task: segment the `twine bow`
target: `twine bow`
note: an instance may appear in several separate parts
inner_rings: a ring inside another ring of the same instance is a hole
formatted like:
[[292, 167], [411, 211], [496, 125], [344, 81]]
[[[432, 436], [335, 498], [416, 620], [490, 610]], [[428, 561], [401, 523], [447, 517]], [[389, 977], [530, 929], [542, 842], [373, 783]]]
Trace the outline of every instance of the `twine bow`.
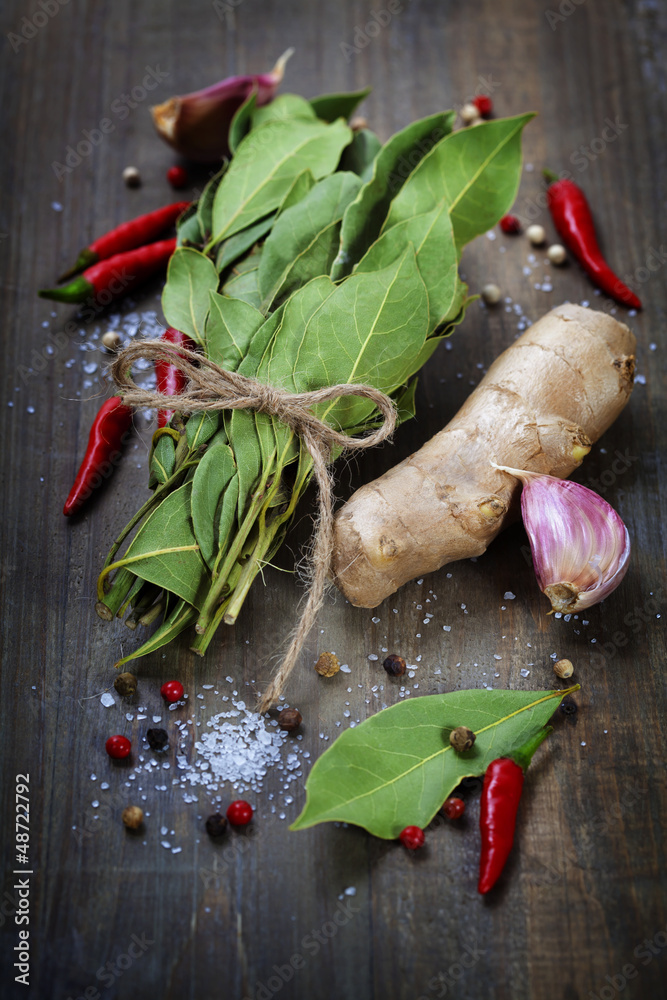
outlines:
[[[323, 602], [333, 548], [333, 483], [327, 466], [334, 446], [350, 451], [373, 447], [389, 437], [395, 428], [396, 412], [391, 399], [381, 391], [368, 385], [346, 383], [302, 393], [293, 393], [225, 369], [198, 352], [159, 340], [145, 340], [130, 345], [120, 352], [111, 367], [111, 372], [125, 404], [137, 408], [177, 409], [184, 413], [233, 409], [250, 409], [276, 417], [302, 439], [311, 457], [318, 488], [319, 511], [312, 550], [310, 581], [306, 603], [282, 661], [259, 705], [262, 713], [276, 703], [296, 662]], [[377, 407], [384, 419], [381, 426], [364, 438], [353, 438], [331, 427], [311, 411], [318, 404], [333, 401], [344, 396], [355, 396], [369, 400]], [[131, 375], [132, 364], [140, 358], [167, 362], [178, 368], [190, 380], [185, 390], [176, 396], [138, 388]]]

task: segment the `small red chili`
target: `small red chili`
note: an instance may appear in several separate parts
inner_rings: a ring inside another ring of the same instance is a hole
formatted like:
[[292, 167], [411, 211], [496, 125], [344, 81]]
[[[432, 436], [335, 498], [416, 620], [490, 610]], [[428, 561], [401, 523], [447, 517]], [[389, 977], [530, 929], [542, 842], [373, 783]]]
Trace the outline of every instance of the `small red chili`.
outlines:
[[176, 239], [172, 238], [143, 246], [133, 250], [118, 254], [94, 264], [68, 284], [60, 288], [43, 289], [38, 292], [40, 297], [68, 303], [81, 303], [93, 297], [102, 305], [106, 305], [125, 294], [165, 268], [176, 247]]
[[[166, 361], [156, 361], [155, 366], [157, 385], [157, 391], [165, 395], [176, 395], [182, 392], [187, 383], [187, 378], [179, 368]], [[193, 350], [197, 347], [190, 337], [172, 327], [168, 327], [161, 336], [160, 340]], [[174, 411], [166, 410], [159, 410], [157, 418], [158, 427], [164, 427], [169, 423]]]
[[465, 805], [464, 801], [456, 797], [450, 797], [444, 801], [442, 808], [442, 812], [451, 820], [459, 819], [465, 812]]
[[549, 184], [547, 195], [549, 208], [556, 227], [563, 241], [595, 284], [608, 295], [620, 304], [636, 309], [642, 309], [642, 304], [638, 297], [622, 282], [605, 261], [597, 241], [592, 214], [584, 192], [573, 181], [566, 179], [559, 180], [553, 172], [544, 169], [543, 173]]
[[168, 703], [174, 703], [182, 699], [184, 694], [184, 688], [181, 682], [177, 681], [170, 681], [163, 684], [160, 690], [161, 695]]
[[409, 850], [416, 850], [422, 847], [425, 842], [425, 838], [423, 830], [416, 826], [408, 826], [400, 833], [399, 838], [402, 844]]
[[106, 740], [105, 747], [107, 754], [114, 759], [124, 759], [131, 753], [131, 741], [123, 735], [113, 735]]
[[553, 727], [546, 727], [509, 757], [498, 758], [490, 763], [486, 769], [481, 799], [480, 828], [482, 838], [478, 891], [482, 894], [489, 892], [501, 875], [513, 844], [518, 809], [524, 782], [524, 774], [536, 749], [551, 731]]
[[149, 244], [168, 228], [172, 226], [188, 206], [189, 202], [181, 201], [166, 206], [123, 223], [95, 240], [80, 252], [74, 266], [59, 278], [59, 282], [71, 277], [78, 272], [112, 256]]
[[120, 396], [114, 396], [107, 400], [99, 410], [91, 427], [86, 452], [62, 511], [65, 516], [70, 516], [79, 511], [93, 492], [112, 472], [121, 455], [121, 447], [124, 438], [132, 425], [133, 413], [131, 408], [123, 404]]
[[173, 188], [178, 189], [184, 188], [188, 183], [188, 174], [184, 167], [178, 165], [174, 165], [167, 170], [167, 179]]
[[517, 234], [521, 232], [521, 224], [519, 219], [515, 216], [508, 214], [501, 218], [499, 225], [502, 231], [506, 234]]
[[226, 812], [227, 819], [234, 826], [241, 826], [246, 825], [251, 821], [253, 814], [252, 806], [246, 800], [236, 800], [230, 804]]
[[478, 110], [481, 117], [486, 118], [492, 113], [492, 103], [491, 98], [487, 95], [478, 95], [473, 98], [472, 103]]

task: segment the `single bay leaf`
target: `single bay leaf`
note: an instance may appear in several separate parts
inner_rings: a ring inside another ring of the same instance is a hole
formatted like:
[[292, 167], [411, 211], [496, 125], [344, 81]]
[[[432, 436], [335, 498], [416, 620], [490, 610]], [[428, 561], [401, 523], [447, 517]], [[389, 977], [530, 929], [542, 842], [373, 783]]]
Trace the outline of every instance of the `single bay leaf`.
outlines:
[[191, 203], [179, 219], [176, 226], [177, 240], [177, 247], [193, 245], [198, 247], [202, 246], [205, 241], [205, 235], [201, 227], [197, 209], [197, 203]]
[[211, 445], [201, 459], [196, 469], [192, 483], [191, 504], [193, 529], [202, 557], [212, 571], [218, 549], [218, 539], [219, 533], [215, 524], [216, 514], [227, 486], [236, 475], [236, 465], [233, 452], [229, 446], [223, 443]]
[[261, 306], [261, 298], [259, 293], [258, 276], [258, 270], [261, 258], [261, 249], [255, 249], [252, 254], [238, 262], [233, 268], [222, 289], [224, 295], [241, 300], [259, 311]]
[[218, 274], [212, 261], [202, 253], [190, 248], [178, 248], [171, 257], [168, 267], [167, 280], [162, 293], [162, 308], [168, 324], [189, 336], [201, 346], [205, 346], [205, 322], [209, 307], [209, 291], [217, 291], [218, 281]]
[[254, 89], [235, 113], [230, 124], [228, 139], [228, 145], [231, 153], [235, 154], [239, 145], [250, 129], [251, 125], [252, 115], [256, 107], [257, 91], [258, 90]]
[[153, 447], [149, 462], [150, 474], [149, 485], [163, 484], [168, 480], [174, 471], [175, 459], [175, 440], [169, 435], [163, 434], [158, 438]]
[[348, 119], [360, 104], [370, 93], [372, 88], [368, 87], [358, 91], [320, 95], [310, 100], [310, 104], [317, 117], [328, 122], [332, 122], [338, 118]]
[[311, 170], [308, 168], [296, 176], [290, 187], [281, 202], [277, 213], [277, 217], [286, 210], [299, 202], [305, 197], [315, 184], [316, 182]]
[[218, 546], [219, 552], [224, 552], [232, 539], [232, 530], [236, 522], [237, 509], [239, 490], [239, 482], [238, 475], [235, 475], [228, 484], [221, 497], [219, 507], [216, 513], [216, 520], [218, 536]]
[[140, 647], [113, 664], [117, 668], [132, 660], [148, 655], [167, 644], [197, 620], [198, 612], [183, 599], [178, 599], [162, 624], [158, 627], [149, 640]]
[[213, 203], [216, 191], [222, 177], [226, 171], [228, 164], [226, 164], [212, 176], [207, 183], [197, 203], [197, 216], [200, 230], [202, 234], [202, 242], [207, 241], [211, 237]]
[[210, 292], [210, 308], [206, 323], [206, 332], [207, 354], [209, 358], [230, 371], [236, 371], [247, 352], [251, 340], [264, 321], [264, 316], [250, 304], [239, 299], [221, 295], [216, 292]]
[[337, 280], [351, 273], [354, 266], [379, 235], [391, 202], [417, 164], [442, 138], [450, 133], [455, 112], [446, 112], [433, 115], [413, 123], [390, 138], [373, 160], [372, 175], [346, 210], [341, 231], [339, 252], [331, 272], [332, 279]]
[[404, 252], [409, 242], [414, 246], [418, 268], [426, 286], [429, 300], [429, 332], [433, 331], [438, 325], [458, 312], [457, 295], [459, 285], [457, 252], [450, 215], [446, 204], [442, 203], [429, 212], [408, 218], [385, 232], [371, 246], [355, 269], [355, 273], [372, 272], [388, 265]]
[[512, 206], [519, 183], [521, 166], [521, 136], [523, 128], [534, 115], [529, 113], [511, 118], [491, 120], [473, 128], [459, 130], [443, 139], [422, 159], [393, 201], [383, 228], [383, 232], [414, 215], [430, 211], [443, 201], [449, 206], [456, 242], [459, 249], [476, 237], [491, 228]]
[[[381, 838], [395, 839], [408, 824], [426, 828], [453, 789], [465, 778], [483, 774], [490, 761], [513, 752], [544, 727], [564, 696], [577, 688], [537, 692], [474, 689], [413, 698], [381, 711], [355, 728], [346, 730], [314, 764], [306, 783], [307, 803], [291, 830], [305, 829], [323, 821], [350, 822]], [[449, 732], [462, 724], [477, 733], [473, 750], [457, 755], [449, 743]]]
[[223, 271], [247, 252], [271, 230], [277, 214], [273, 213], [224, 241], [219, 246], [216, 258], [216, 267], [219, 273]]
[[202, 605], [210, 581], [192, 528], [191, 511], [191, 499], [192, 483], [188, 482], [169, 494], [149, 515], [143, 523], [127, 549], [122, 560], [136, 575], [177, 595], [195, 607]]
[[271, 121], [294, 119], [302, 119], [314, 122], [318, 117], [308, 100], [298, 95], [287, 93], [275, 98], [270, 102], [258, 108], [254, 108], [251, 114], [251, 128], [255, 129]]
[[193, 450], [210, 440], [217, 431], [220, 425], [221, 415], [219, 411], [199, 411], [191, 414], [188, 418], [186, 425], [186, 437], [189, 448]]
[[353, 172], [359, 175], [364, 183], [371, 178], [374, 159], [382, 148], [382, 143], [375, 133], [368, 129], [362, 129], [355, 132], [351, 144], [344, 149], [341, 159], [339, 169]]
[[276, 299], [284, 298], [313, 278], [328, 273], [338, 248], [338, 225], [348, 204], [354, 199], [361, 185], [360, 179], [354, 173], [338, 171], [318, 182], [297, 204], [281, 212], [264, 244], [258, 276], [259, 291], [262, 299], [262, 307], [265, 312]]
[[316, 180], [334, 171], [338, 163], [342, 150], [351, 140], [351, 130], [340, 120], [330, 125], [324, 123], [299, 119], [269, 121], [248, 133], [240, 144], [228, 170], [217, 189], [213, 212], [214, 242], [240, 231], [277, 208], [298, 174], [310, 167]]

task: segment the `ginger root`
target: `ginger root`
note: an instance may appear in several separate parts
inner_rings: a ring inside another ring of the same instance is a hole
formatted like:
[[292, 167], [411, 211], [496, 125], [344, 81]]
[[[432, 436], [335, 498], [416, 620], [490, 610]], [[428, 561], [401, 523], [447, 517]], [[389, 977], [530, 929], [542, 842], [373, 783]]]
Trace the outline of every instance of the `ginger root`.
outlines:
[[481, 555], [500, 530], [519, 517], [520, 484], [516, 478], [493, 468], [492, 463], [566, 478], [582, 461], [592, 445], [621, 413], [633, 389], [635, 338], [629, 329], [609, 315], [567, 303], [546, 314], [500, 355], [452, 421], [418, 451], [373, 482], [357, 490], [336, 516], [332, 572], [335, 583], [354, 606], [373, 608], [408, 580], [436, 570], [452, 561]]

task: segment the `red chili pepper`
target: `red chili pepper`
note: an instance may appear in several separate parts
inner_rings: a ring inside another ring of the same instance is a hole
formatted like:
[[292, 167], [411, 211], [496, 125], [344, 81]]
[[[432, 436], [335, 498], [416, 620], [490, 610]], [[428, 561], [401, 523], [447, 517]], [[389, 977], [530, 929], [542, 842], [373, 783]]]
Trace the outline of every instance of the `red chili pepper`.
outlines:
[[63, 508], [63, 514], [68, 517], [78, 512], [95, 490], [113, 470], [121, 454], [120, 450], [124, 436], [132, 425], [133, 410], [124, 404], [118, 395], [107, 400], [100, 409], [91, 427], [86, 452], [71, 490]]
[[71, 277], [80, 271], [91, 266], [99, 261], [108, 259], [117, 254], [141, 247], [157, 239], [164, 231], [172, 226], [188, 206], [189, 202], [177, 202], [140, 216], [122, 224], [97, 239], [81, 251], [74, 266], [59, 278], [59, 282]]
[[[181, 370], [174, 365], [166, 361], [156, 361], [155, 366], [157, 385], [157, 391], [166, 395], [177, 395], [184, 389], [188, 380]], [[172, 327], [168, 327], [162, 335], [161, 340], [194, 350], [197, 346], [190, 337]], [[158, 410], [158, 427], [163, 427], [167, 425], [172, 416], [174, 411], [164, 410]]]
[[559, 180], [553, 172], [544, 169], [543, 173], [549, 184], [547, 195], [549, 208], [556, 227], [564, 242], [596, 285], [613, 299], [623, 305], [636, 309], [642, 309], [642, 304], [638, 297], [618, 278], [605, 261], [597, 241], [592, 214], [584, 192], [573, 181], [566, 179]]
[[42, 290], [38, 293], [40, 297], [68, 303], [81, 303], [93, 297], [102, 305], [107, 305], [113, 300], [120, 297], [165, 268], [176, 247], [176, 238], [150, 244], [124, 253], [119, 253], [88, 268], [70, 283], [60, 288]]
[[496, 759], [489, 764], [486, 770], [481, 798], [480, 827], [482, 841], [478, 890], [483, 895], [493, 887], [503, 870], [513, 844], [517, 813], [524, 782], [524, 774], [536, 749], [551, 731], [553, 727], [546, 727], [525, 744], [510, 757]]

